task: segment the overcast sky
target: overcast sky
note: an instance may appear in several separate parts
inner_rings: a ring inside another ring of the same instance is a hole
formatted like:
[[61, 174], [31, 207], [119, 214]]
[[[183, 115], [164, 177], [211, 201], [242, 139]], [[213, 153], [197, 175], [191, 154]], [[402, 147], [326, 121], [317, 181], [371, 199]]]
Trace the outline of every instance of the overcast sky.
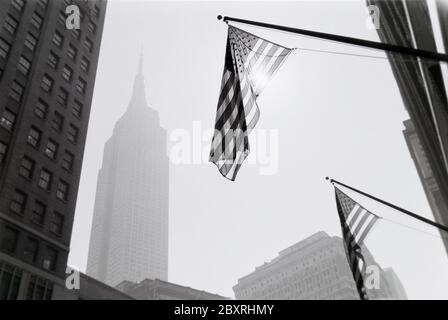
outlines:
[[[231, 297], [238, 279], [276, 256], [279, 251], [319, 231], [325, 231], [330, 235], [341, 235], [332, 186], [323, 179], [327, 174], [432, 219], [430, 210], [402, 133], [404, 120], [408, 118], [387, 60], [366, 58], [298, 50], [290, 56], [259, 98], [261, 117], [257, 129], [278, 131], [278, 171], [273, 175], [261, 175], [259, 170], [267, 164], [244, 164], [235, 183], [225, 180], [211, 163], [170, 165], [169, 281]], [[215, 17], [220, 14], [378, 41], [376, 31], [366, 28], [365, 1], [235, 2], [138, 2], [111, 0], [108, 4], [78, 199], [69, 263], [85, 271], [98, 170], [101, 166], [104, 143], [111, 136], [114, 125], [126, 109], [130, 98], [141, 46], [144, 46], [144, 70], [148, 103], [159, 113], [162, 124], [170, 134], [181, 128], [193, 132], [193, 123], [200, 124], [204, 130], [213, 127], [224, 61], [227, 27]], [[410, 298], [448, 298], [448, 260], [437, 231], [364, 199], [356, 197], [366, 207], [377, 214], [407, 225], [419, 231], [382, 220], [372, 234], [367, 244], [381, 266], [393, 268], [401, 279]], [[245, 26], [240, 27], [285, 46], [383, 56], [382, 52], [369, 50]], [[198, 151], [201, 145], [208, 151], [210, 142], [208, 135], [193, 140]], [[251, 157], [257, 157], [257, 145], [251, 145]], [[169, 151], [176, 141], [167, 141]]]

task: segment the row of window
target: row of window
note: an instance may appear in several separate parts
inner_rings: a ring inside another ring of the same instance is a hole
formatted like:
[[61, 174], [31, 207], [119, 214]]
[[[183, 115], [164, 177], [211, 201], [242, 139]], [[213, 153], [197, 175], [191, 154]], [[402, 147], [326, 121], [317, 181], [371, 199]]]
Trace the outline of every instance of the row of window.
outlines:
[[[51, 51], [48, 58], [47, 63], [52, 69], [57, 70], [60, 58], [60, 57], [52, 51]], [[88, 73], [90, 68], [90, 63], [89, 61], [86, 57], [82, 56], [80, 63], [80, 69], [86, 73]], [[70, 59], [75, 60], [77, 55], [77, 49], [73, 46], [70, 44], [67, 50], [67, 55]], [[68, 67], [66, 64], [64, 68]], [[71, 79], [67, 79], [65, 80], [69, 80]]]
[[[5, 108], [5, 109], [0, 119], [0, 125], [4, 128], [9, 131], [13, 130], [16, 122], [17, 116], [11, 109]], [[28, 143], [35, 148], [39, 148], [41, 140], [42, 131], [33, 126], [30, 129], [29, 134], [27, 140]], [[52, 122], [52, 128], [58, 132], [62, 132], [64, 121], [64, 117], [59, 113], [55, 110]], [[70, 123], [67, 130], [67, 140], [75, 144], [76, 144], [78, 140], [79, 130], [76, 126]], [[47, 113], [48, 105], [39, 99], [35, 107], [35, 114], [40, 117], [45, 118]], [[79, 114], [81, 106], [75, 104], [73, 111], [74, 114]]]
[[[51, 216], [47, 211], [47, 206], [43, 203], [37, 200], [35, 200], [30, 213], [29, 217], [31, 222], [39, 226], [43, 226], [48, 219], [49, 226], [49, 231], [55, 235], [60, 236], [62, 235], [64, 226], [64, 215], [56, 211], [51, 212]], [[28, 203], [28, 195], [24, 192], [16, 188], [12, 201], [11, 199], [10, 208], [12, 212], [21, 216], [24, 216], [27, 209]], [[49, 179], [47, 177], [43, 179]]]
[[[50, 246], [46, 246], [43, 248], [41, 248], [39, 240], [33, 237], [28, 237], [24, 239], [24, 243], [22, 246], [20, 255], [21, 259], [31, 264], [36, 264], [38, 256], [40, 250], [44, 250], [42, 259], [41, 263], [42, 268], [51, 271], [55, 271], [58, 255], [58, 251]], [[9, 226], [5, 226], [2, 233], [2, 237], [0, 247], [2, 251], [5, 251], [11, 254], [15, 254], [18, 247], [19, 239], [20, 232], [16, 229]]]
[[28, 280], [26, 287], [26, 295], [24, 298], [28, 300], [51, 300], [53, 291], [53, 285], [50, 281], [32, 274], [29, 278], [24, 276], [22, 269], [12, 265], [4, 263], [0, 261], [0, 300], [16, 300], [23, 297], [18, 297], [21, 283]]
[[[64, 37], [60, 32], [56, 30], [53, 36], [52, 42], [59, 48], [62, 48], [64, 41]], [[92, 52], [93, 48], [93, 41], [86, 37], [83, 43], [83, 45], [87, 50], [90, 54]], [[78, 38], [80, 37], [80, 30], [78, 29], [74, 29], [73, 32], [74, 35], [75, 33], [75, 37]]]
[[[49, 94], [51, 94], [53, 90], [54, 80], [47, 74], [45, 74], [42, 79], [41, 84], [41, 89], [48, 93]], [[87, 86], [87, 82], [83, 79], [80, 77], [78, 77], [75, 87], [78, 92], [82, 94], [84, 94]], [[63, 73], [63, 77], [67, 79], [71, 79], [72, 69], [68, 68], [68, 66], [66, 66]]]

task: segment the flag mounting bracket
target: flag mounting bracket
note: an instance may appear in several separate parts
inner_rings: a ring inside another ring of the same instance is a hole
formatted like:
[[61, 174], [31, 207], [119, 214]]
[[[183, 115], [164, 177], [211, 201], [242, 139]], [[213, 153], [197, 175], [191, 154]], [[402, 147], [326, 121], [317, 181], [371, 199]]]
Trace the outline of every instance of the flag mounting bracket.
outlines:
[[271, 29], [318, 38], [342, 43], [364, 47], [388, 52], [408, 55], [428, 59], [444, 62], [448, 62], [448, 54], [441, 53], [407, 47], [389, 44], [367, 40], [333, 34], [301, 29], [278, 25], [261, 22], [230, 17], [226, 16], [218, 15], [217, 19], [226, 23], [233, 22], [251, 25]]
[[360, 190], [338, 181], [327, 177], [325, 179], [334, 185], [337, 184], [362, 195], [378, 202], [384, 205], [394, 209], [403, 213], [413, 218], [430, 225], [444, 231], [448, 233], [448, 227], [423, 217], [422, 216], [400, 207], [379, 198], [367, 193]]

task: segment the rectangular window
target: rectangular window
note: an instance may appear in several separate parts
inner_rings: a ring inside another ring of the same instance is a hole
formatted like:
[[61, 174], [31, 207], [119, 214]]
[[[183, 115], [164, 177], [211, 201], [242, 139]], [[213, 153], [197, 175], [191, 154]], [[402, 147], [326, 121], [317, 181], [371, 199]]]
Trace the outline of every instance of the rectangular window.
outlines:
[[10, 204], [10, 208], [12, 212], [22, 215], [24, 213], [26, 205], [27, 197], [27, 195], [23, 192], [19, 190], [16, 190], [13, 198]]
[[7, 150], [7, 145], [4, 143], [0, 141], [0, 165], [3, 164], [4, 161], [6, 156]]
[[52, 217], [50, 224], [50, 231], [57, 235], [62, 235], [64, 220], [64, 216], [61, 214], [57, 212], [53, 212]]
[[24, 5], [25, 5], [24, 0], [12, 0], [12, 2], [11, 3], [14, 8], [20, 12], [22, 12]]
[[4, 39], [0, 38], [0, 57], [6, 59], [10, 50], [10, 44], [6, 41]]
[[18, 21], [12, 17], [12, 16], [8, 14], [6, 17], [4, 24], [4, 28], [11, 34], [14, 35], [18, 26]]
[[37, 240], [32, 238], [27, 238], [27, 241], [23, 250], [23, 259], [28, 262], [30, 263], [34, 263], [35, 262], [37, 257], [38, 247], [39, 244]]
[[62, 163], [61, 166], [65, 169], [69, 171], [72, 171], [73, 167], [74, 157], [74, 155], [67, 151], [66, 150], [62, 159]]
[[10, 253], [14, 253], [17, 245], [18, 238], [19, 232], [16, 230], [10, 227], [6, 226], [2, 235], [1, 249]]
[[45, 119], [47, 114], [48, 108], [48, 104], [43, 101], [44, 100], [39, 99], [38, 100], [36, 103], [34, 111], [35, 115], [42, 119]]
[[84, 94], [86, 89], [86, 85], [87, 85], [86, 81], [81, 78], [78, 78], [78, 81], [76, 83], [76, 87], [77, 91], [81, 93], [82, 94]]
[[82, 57], [80, 65], [81, 70], [82, 70], [87, 73], [89, 72], [90, 64], [89, 60], [87, 58], [83, 57]]
[[30, 61], [25, 58], [26, 57], [21, 56], [19, 59], [18, 68], [19, 71], [25, 75], [26, 75], [30, 72], [29, 71], [31, 65]]
[[49, 281], [39, 277], [32, 275], [30, 278], [27, 289], [26, 290], [26, 300], [51, 300], [53, 291], [53, 284]]
[[33, 127], [31, 127], [30, 130], [27, 140], [30, 145], [36, 148], [39, 146], [41, 134], [41, 131]]
[[61, 132], [63, 127], [64, 119], [62, 115], [57, 112], [55, 112], [54, 115], [52, 122], [52, 126], [56, 131]]
[[74, 143], [76, 143], [78, 138], [78, 128], [71, 124], [70, 125], [67, 132], [67, 136], [68, 140]]
[[96, 30], [96, 24], [91, 21], [89, 21], [88, 24], [88, 30], [93, 34], [95, 34]]
[[93, 15], [98, 18], [99, 16], [100, 10], [98, 6], [96, 5], [94, 5], [93, 11]]
[[41, 87], [45, 92], [50, 93], [51, 93], [53, 86], [53, 79], [49, 77], [49, 76], [45, 74], [42, 79], [41, 86]]
[[16, 101], [19, 102], [21, 101], [24, 89], [24, 87], [16, 81], [13, 81], [10, 88], [9, 96]]
[[31, 221], [39, 225], [43, 225], [46, 213], [46, 206], [42, 203], [38, 201], [35, 201], [35, 203], [31, 217]]
[[92, 52], [93, 46], [93, 44], [91, 40], [87, 38], [86, 38], [84, 42], [84, 47], [89, 51], [87, 52]]
[[25, 39], [25, 46], [31, 50], [32, 51], [34, 51], [37, 44], [37, 40], [34, 36], [29, 33], [28, 33]]
[[62, 11], [60, 11], [58, 17], [58, 21], [61, 25], [65, 27], [66, 17], [64, 12]]
[[0, 125], [9, 131], [11, 131], [13, 130], [16, 119], [16, 114], [11, 111], [12, 110], [6, 109], [5, 109], [3, 114], [0, 120]]
[[65, 89], [61, 87], [58, 94], [56, 98], [57, 102], [63, 106], [66, 106], [68, 102], [68, 93]]
[[57, 31], [56, 31], [54, 35], [52, 40], [54, 44], [58, 47], [61, 47], [63, 43], [64, 39], [62, 35]]
[[79, 39], [81, 35], [81, 33], [79, 29], [73, 29], [72, 31], [72, 35], [77, 39]]
[[53, 159], [57, 158], [56, 157], [58, 146], [58, 144], [52, 140], [50, 138], [47, 143], [47, 145], [45, 149], [45, 153], [49, 158]]
[[29, 158], [25, 156], [22, 159], [20, 168], [19, 169], [19, 174], [24, 177], [31, 180], [34, 169], [35, 163], [35, 162]]
[[61, 200], [66, 201], [68, 197], [68, 191], [69, 187], [67, 183], [61, 180], [60, 180], [57, 187], [56, 197]]
[[50, 53], [47, 62], [50, 67], [54, 69], [57, 69], [58, 64], [59, 60], [59, 58], [55, 53], [51, 52]]
[[41, 27], [43, 22], [43, 18], [36, 12], [34, 12], [32, 17], [31, 19], [31, 23], [36, 29], [40, 30]]
[[51, 186], [52, 173], [42, 168], [39, 179], [38, 186], [45, 190], [49, 190]]
[[72, 113], [75, 117], [80, 118], [81, 118], [83, 108], [83, 104], [77, 100], [75, 99], [72, 110]]
[[70, 59], [75, 60], [77, 55], [77, 50], [74, 46], [70, 44], [67, 51], [67, 55]]
[[43, 263], [42, 267], [47, 270], [51, 271], [55, 271], [56, 268], [57, 252], [55, 249], [49, 247], [48, 246], [44, 256]]
[[45, 8], [48, 2], [48, 0], [38, 0], [38, 3], [44, 8]]
[[62, 72], [62, 76], [65, 80], [70, 82], [73, 74], [73, 71], [69, 66], [65, 65]]

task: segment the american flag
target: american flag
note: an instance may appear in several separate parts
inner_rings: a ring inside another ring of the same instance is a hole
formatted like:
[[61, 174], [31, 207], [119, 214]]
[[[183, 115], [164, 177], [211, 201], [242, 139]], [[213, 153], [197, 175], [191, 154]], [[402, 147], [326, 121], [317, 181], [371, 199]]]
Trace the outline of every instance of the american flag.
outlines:
[[368, 298], [367, 292], [364, 283], [366, 267], [366, 263], [361, 249], [367, 236], [379, 218], [378, 216], [368, 211], [353, 200], [340, 190], [335, 187], [337, 208], [341, 224], [343, 236], [343, 240], [347, 257], [361, 300], [367, 300]]
[[214, 135], [212, 141], [210, 156], [210, 161], [216, 165], [223, 176], [234, 181], [241, 165], [249, 153], [249, 145], [248, 136], [250, 131], [255, 127], [260, 115], [256, 100], [270, 79], [288, 56], [292, 50], [258, 37], [235, 27], [229, 25], [226, 50], [225, 63], [220, 94], [218, 102]]

